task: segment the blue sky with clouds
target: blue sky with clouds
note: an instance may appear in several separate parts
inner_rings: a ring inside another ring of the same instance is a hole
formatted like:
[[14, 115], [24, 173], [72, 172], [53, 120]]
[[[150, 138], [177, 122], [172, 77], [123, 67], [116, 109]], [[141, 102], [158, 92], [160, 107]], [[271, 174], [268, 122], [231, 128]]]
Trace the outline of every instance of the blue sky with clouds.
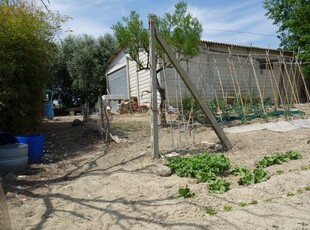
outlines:
[[[263, 0], [187, 0], [188, 6], [188, 10], [193, 16], [197, 17], [203, 26], [204, 31], [201, 39], [212, 41], [235, 44], [268, 48], [278, 48], [280, 42], [276, 35], [277, 28], [265, 15], [266, 11], [263, 7]], [[142, 19], [147, 23], [147, 14], [152, 13], [163, 16], [165, 12], [172, 12], [174, 8], [174, 4], [179, 0], [78, 0], [50, 0], [50, 7], [64, 15], [72, 17], [72, 19], [65, 25], [65, 29], [71, 29], [73, 34], [90, 34], [96, 37], [108, 33], [112, 33], [111, 26], [121, 20], [123, 16], [128, 16], [131, 10], [137, 11]], [[68, 33], [61, 36], [66, 36]]]

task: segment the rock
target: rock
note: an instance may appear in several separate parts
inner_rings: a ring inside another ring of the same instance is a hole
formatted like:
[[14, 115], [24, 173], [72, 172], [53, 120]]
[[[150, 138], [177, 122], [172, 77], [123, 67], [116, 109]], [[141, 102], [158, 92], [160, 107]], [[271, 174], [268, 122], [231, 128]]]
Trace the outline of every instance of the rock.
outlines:
[[168, 158], [176, 157], [180, 156], [180, 154], [176, 152], [172, 152], [166, 155], [164, 156]]
[[172, 173], [171, 169], [167, 166], [163, 165], [159, 165], [156, 169], [156, 173], [159, 177], [160, 176], [166, 177], [171, 175]]
[[220, 144], [216, 144], [214, 148], [216, 151], [219, 151], [223, 149], [223, 146]]
[[82, 121], [78, 119], [74, 119], [72, 123], [72, 127], [76, 127], [82, 125], [83, 122]]
[[203, 141], [200, 143], [203, 147], [214, 148], [216, 147], [216, 144], [211, 142], [206, 141]]
[[199, 143], [204, 147], [208, 147], [207, 146], [209, 142], [207, 141], [203, 141]]
[[116, 143], [120, 143], [121, 142], [118, 136], [117, 135], [113, 135], [110, 133], [109, 133], [111, 140], [115, 142]]

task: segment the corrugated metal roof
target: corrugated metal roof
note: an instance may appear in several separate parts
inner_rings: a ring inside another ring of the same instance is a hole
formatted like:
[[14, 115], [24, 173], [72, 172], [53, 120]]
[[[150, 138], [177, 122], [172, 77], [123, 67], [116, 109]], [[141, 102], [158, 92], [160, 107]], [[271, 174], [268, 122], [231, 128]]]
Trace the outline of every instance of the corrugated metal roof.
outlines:
[[[293, 56], [293, 52], [291, 51], [281, 50], [265, 48], [253, 46], [249, 46], [241, 45], [230, 43], [225, 43], [210, 41], [205, 40], [201, 40], [202, 45], [214, 45], [231, 47], [235, 47], [244, 48], [252, 50], [268, 50], [274, 53], [276, 53], [280, 54], [281, 51], [285, 56]], [[121, 50], [119, 47], [112, 55], [109, 59], [104, 68], [105, 70], [109, 65], [120, 52]]]
[[212, 41], [202, 40], [202, 44], [213, 45], [229, 46], [236, 47], [244, 48], [253, 50], [257, 49], [258, 50], [267, 50], [277, 52], [283, 52], [287, 54], [289, 53], [293, 54], [293, 52], [292, 51], [288, 51], [279, 49], [275, 49], [259, 47], [255, 46], [248, 46], [231, 43], [227, 43], [217, 42]]

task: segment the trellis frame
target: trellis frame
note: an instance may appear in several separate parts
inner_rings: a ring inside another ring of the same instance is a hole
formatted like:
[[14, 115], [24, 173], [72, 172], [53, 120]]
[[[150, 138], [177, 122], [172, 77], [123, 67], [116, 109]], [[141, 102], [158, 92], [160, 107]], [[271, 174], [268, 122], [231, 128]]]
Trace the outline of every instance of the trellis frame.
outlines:
[[156, 67], [155, 44], [155, 40], [157, 40], [169, 58], [170, 58], [171, 62], [181, 78], [201, 108], [207, 119], [213, 128], [216, 134], [222, 142], [224, 148], [227, 150], [231, 149], [233, 146], [221, 127], [218, 123], [210, 110], [207, 105], [205, 98], [200, 97], [199, 93], [186, 72], [182, 67], [176, 58], [169, 46], [161, 36], [156, 30], [155, 23], [151, 16], [149, 20], [150, 30], [150, 60], [151, 66], [150, 70], [151, 74], [151, 110], [151, 135], [152, 143], [151, 147], [154, 158], [159, 158], [159, 152], [158, 129], [158, 120], [157, 97]]

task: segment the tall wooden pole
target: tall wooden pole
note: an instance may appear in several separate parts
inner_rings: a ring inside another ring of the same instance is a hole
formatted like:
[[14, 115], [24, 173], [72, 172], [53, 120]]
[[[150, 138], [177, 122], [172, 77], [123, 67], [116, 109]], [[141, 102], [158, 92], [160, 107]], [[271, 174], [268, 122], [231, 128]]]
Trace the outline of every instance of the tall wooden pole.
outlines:
[[[183, 81], [198, 103], [206, 116], [207, 120], [209, 121], [213, 128], [215, 132], [221, 141], [224, 147], [224, 148], [228, 150], [232, 148], [233, 146], [225, 134], [223, 130], [217, 122], [215, 118], [209, 108], [208, 109], [206, 98], [201, 98], [197, 90], [192, 82], [189, 78], [188, 75], [182, 67], [181, 65], [176, 58], [174, 54], [168, 45], [160, 35], [158, 32], [157, 34], [155, 29], [155, 36], [158, 42], [159, 42], [163, 49], [170, 59], [173, 65], [179, 74]], [[154, 33], [154, 31], [150, 33]]]
[[159, 158], [159, 152], [158, 131], [158, 119], [157, 92], [156, 65], [155, 44], [155, 24], [151, 16], [149, 21], [150, 27], [150, 48], [150, 61], [151, 67], [150, 65], [151, 85], [151, 144], [152, 142], [151, 149], [154, 158]]

